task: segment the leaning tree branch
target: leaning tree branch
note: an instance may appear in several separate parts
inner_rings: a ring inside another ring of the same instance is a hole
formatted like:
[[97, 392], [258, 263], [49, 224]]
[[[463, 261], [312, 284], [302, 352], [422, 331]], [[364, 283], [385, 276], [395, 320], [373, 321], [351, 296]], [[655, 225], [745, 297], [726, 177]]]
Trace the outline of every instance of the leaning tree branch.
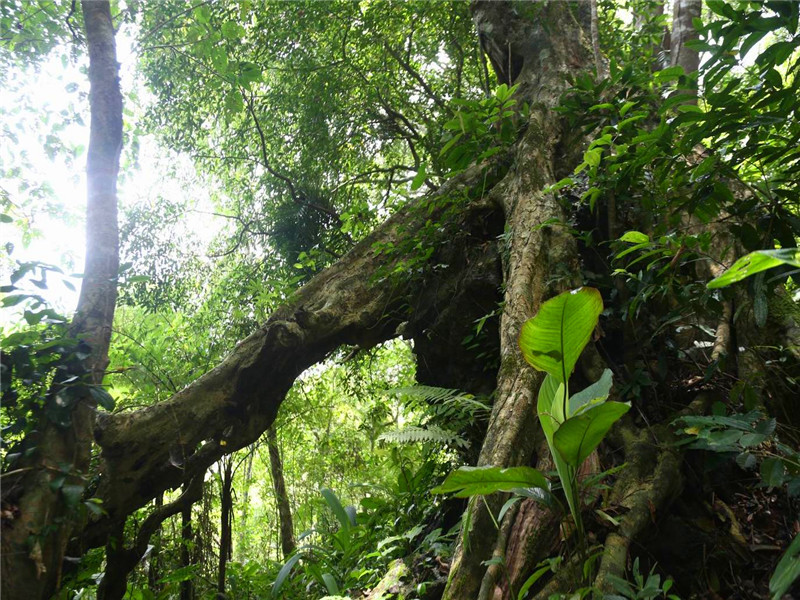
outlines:
[[[92, 523], [87, 531], [86, 545], [100, 545], [118, 522], [163, 491], [188, 483], [222, 456], [255, 442], [274, 421], [279, 406], [298, 375], [345, 343], [366, 348], [398, 335], [398, 326], [414, 318], [413, 305], [426, 289], [421, 277], [390, 277], [391, 270], [413, 258], [414, 251], [390, 253], [381, 248], [397, 247], [424, 228], [426, 222], [442, 214], [442, 199], [482, 182], [486, 173], [506, 169], [507, 157], [498, 156], [494, 162], [472, 168], [447, 182], [436, 195], [414, 202], [384, 223], [340, 260], [307, 283], [261, 327], [238, 345], [222, 363], [165, 402], [135, 412], [100, 415], [95, 432], [105, 463], [104, 476], [95, 495], [102, 498], [107, 515]], [[465, 204], [458, 217], [465, 222], [497, 211], [488, 200], [478, 199]], [[435, 246], [446, 246], [458, 224], [454, 223], [425, 242]], [[452, 300], [452, 288], [442, 287], [440, 302], [445, 305]], [[441, 271], [439, 277], [447, 277], [447, 271]], [[436, 206], [430, 215], [427, 207]]]

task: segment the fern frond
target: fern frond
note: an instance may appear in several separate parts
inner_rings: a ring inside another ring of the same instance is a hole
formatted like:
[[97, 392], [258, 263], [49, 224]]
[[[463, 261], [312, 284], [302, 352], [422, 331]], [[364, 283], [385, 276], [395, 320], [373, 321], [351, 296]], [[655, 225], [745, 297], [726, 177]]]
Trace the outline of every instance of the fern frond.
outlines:
[[431, 403], [440, 403], [458, 396], [465, 396], [459, 390], [453, 389], [421, 385], [417, 385], [390, 389], [385, 392], [391, 394], [401, 397], [419, 400]]
[[407, 426], [400, 429], [385, 432], [378, 437], [378, 440], [387, 442], [400, 444], [423, 443], [438, 443], [467, 448], [469, 447], [469, 442], [454, 432], [432, 425], [426, 426]]
[[490, 405], [470, 394], [466, 394], [458, 390], [431, 386], [417, 385], [386, 390], [385, 394], [392, 394], [405, 399], [408, 404], [422, 404], [435, 415], [451, 418], [478, 418], [489, 415]]

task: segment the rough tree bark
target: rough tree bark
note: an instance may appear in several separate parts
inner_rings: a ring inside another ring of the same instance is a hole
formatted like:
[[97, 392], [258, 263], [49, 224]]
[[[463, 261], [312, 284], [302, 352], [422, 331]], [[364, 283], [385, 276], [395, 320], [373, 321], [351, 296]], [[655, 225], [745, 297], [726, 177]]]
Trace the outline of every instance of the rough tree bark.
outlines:
[[232, 494], [233, 474], [233, 465], [231, 456], [222, 458], [220, 503], [221, 512], [220, 523], [220, 536], [217, 591], [218, 600], [223, 600], [227, 597], [226, 592], [226, 575], [227, 565], [232, 553], [232, 520], [233, 498]]
[[[534, 446], [536, 392], [543, 378], [541, 373], [526, 366], [516, 340], [522, 324], [535, 313], [542, 302], [556, 293], [580, 284], [580, 272], [575, 241], [564, 228], [542, 226], [549, 221], [565, 222], [565, 214], [556, 197], [543, 192], [546, 186], [557, 181], [558, 162], [564, 160], [559, 145], [563, 137], [558, 116], [553, 110], [567, 84], [567, 77], [592, 64], [591, 44], [586, 33], [589, 29], [587, 5], [565, 2], [532, 4], [533, 14], [517, 15], [508, 2], [472, 2], [473, 15], [478, 31], [493, 42], [484, 45], [491, 54], [493, 48], [502, 55], [489, 58], [493, 65], [502, 61], [519, 66], [518, 77], [520, 99], [531, 103], [531, 122], [516, 148], [516, 165], [491, 192], [491, 196], [503, 207], [512, 246], [506, 262], [505, 295], [500, 327], [501, 361], [493, 410], [478, 464], [506, 466], [529, 464]], [[484, 503], [476, 502], [471, 507], [469, 537], [476, 542], [456, 548], [444, 599], [477, 598], [486, 569], [482, 565], [493, 552], [497, 531]], [[497, 512], [503, 500], [499, 495], [487, 498], [490, 511]], [[549, 26], [559, 22], [558, 30]]]
[[[108, 350], [117, 292], [116, 288], [119, 265], [116, 185], [122, 141], [122, 99], [119, 85], [113, 25], [108, 1], [86, 1], [81, 2], [89, 56], [91, 126], [87, 163], [86, 261], [78, 306], [70, 328], [71, 334], [86, 341], [92, 350], [85, 364], [90, 372], [90, 384], [101, 384], [108, 361]], [[2, 594], [4, 598], [49, 598], [60, 583], [62, 559], [72, 531], [78, 524], [77, 510], [68, 508], [60, 491], [51, 489], [50, 482], [60, 475], [63, 465], [70, 465], [66, 485], [85, 486], [88, 478], [95, 404], [90, 396], [78, 400], [72, 410], [70, 427], [63, 428], [42, 416], [38, 438], [25, 440], [37, 447], [30, 464], [14, 467], [24, 475], [19, 479], [12, 478], [3, 480], [3, 501], [16, 507], [19, 515], [12, 522], [4, 521], [2, 540]], [[46, 402], [58, 402], [57, 390], [51, 390]]]
[[[180, 562], [181, 568], [187, 568], [192, 564], [191, 559], [191, 549], [193, 541], [192, 514], [192, 505], [189, 504], [181, 508], [181, 543]], [[180, 600], [192, 600], [194, 597], [194, 588], [192, 579], [188, 578], [180, 583]]]
[[699, 53], [686, 47], [686, 42], [697, 39], [698, 35], [693, 23], [694, 19], [700, 19], [702, 10], [702, 2], [698, 0], [673, 0], [673, 21], [670, 42], [670, 62], [672, 66], [681, 66], [687, 74], [696, 73], [699, 67]]
[[274, 426], [268, 429], [266, 435], [270, 461], [270, 470], [276, 502], [278, 508], [281, 548], [284, 558], [288, 558], [295, 550], [294, 528], [290, 503], [283, 473], [283, 466], [278, 445], [276, 432]]

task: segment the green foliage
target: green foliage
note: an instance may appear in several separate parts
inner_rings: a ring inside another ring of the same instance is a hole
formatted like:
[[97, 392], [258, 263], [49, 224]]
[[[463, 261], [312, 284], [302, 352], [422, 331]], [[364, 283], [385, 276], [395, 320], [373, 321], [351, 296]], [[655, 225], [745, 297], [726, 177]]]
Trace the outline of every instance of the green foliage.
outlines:
[[377, 439], [391, 443], [431, 443], [466, 449], [470, 447], [470, 442], [460, 433], [489, 417], [490, 406], [484, 401], [470, 394], [465, 394], [457, 390], [418, 385], [387, 390], [386, 395], [397, 396], [407, 409], [419, 413], [421, 417], [421, 425], [407, 425], [398, 429], [385, 432]]
[[447, 445], [461, 448], [465, 448], [469, 447], [469, 442], [458, 434], [433, 425], [425, 426], [405, 426], [399, 429], [385, 432], [378, 437], [379, 441], [399, 444], [422, 443]]
[[[467, 5], [456, 3], [398, 3], [308, 2], [224, 5], [204, 5], [188, 12], [181, 1], [136, 4], [145, 48], [141, 69], [157, 100], [148, 111], [148, 127], [170, 146], [193, 153], [201, 170], [217, 176], [223, 191], [218, 201], [235, 223], [239, 249], [256, 248], [284, 266], [296, 263], [299, 253], [317, 252], [317, 268], [323, 268], [365, 236], [376, 223], [405, 202], [413, 179], [413, 188], [426, 182], [433, 188], [444, 173], [438, 155], [443, 125], [451, 116], [444, 98], [467, 99], [477, 95], [481, 75], [476, 62], [468, 59], [478, 49]], [[195, 94], [199, 85], [205, 90], [202, 99]], [[177, 71], [186, 74], [178, 81], [171, 75]]]
[[462, 467], [449, 475], [441, 485], [432, 489], [431, 493], [442, 494], [453, 493], [455, 497], [463, 498], [478, 495], [485, 495], [500, 491], [509, 491], [519, 488], [540, 488], [549, 491], [549, 484], [545, 477], [537, 470], [529, 467], [512, 467], [508, 468], [490, 467]]
[[518, 112], [516, 99], [512, 98], [518, 86], [509, 87], [505, 84], [501, 84], [490, 97], [480, 100], [453, 100], [450, 105], [458, 107], [453, 118], [443, 124], [443, 129], [451, 133], [439, 152], [451, 177], [473, 164], [479, 163], [499, 153], [516, 141], [519, 131], [524, 127], [529, 109], [526, 105]]
[[[26, 324], [5, 332], [0, 345], [0, 391], [2, 398], [3, 449], [7, 452], [29, 432], [41, 426], [42, 419], [46, 419], [64, 428], [71, 426], [72, 411], [79, 400], [88, 397], [106, 410], [113, 410], [115, 401], [104, 389], [88, 382], [90, 374], [84, 363], [91, 351], [87, 343], [70, 335], [67, 318], [55, 311], [39, 292], [48, 288], [47, 274], [62, 274], [58, 267], [37, 262], [20, 263], [11, 276], [11, 284], [0, 288], [4, 296], [0, 302], [5, 312], [20, 311]], [[29, 452], [32, 448], [17, 448], [4, 456], [9, 464], [19, 457], [22, 451]], [[26, 289], [26, 277], [37, 289], [36, 293]], [[38, 271], [39, 279], [31, 279]]]
[[646, 577], [640, 572], [638, 556], [634, 561], [631, 571], [633, 579], [632, 583], [610, 574], [609, 578], [617, 594], [604, 594], [604, 600], [654, 600], [658, 598], [665, 598], [671, 600], [680, 600], [678, 596], [668, 593], [673, 585], [672, 579], [668, 578], [662, 584], [660, 575], [655, 574], [655, 566]]
[[745, 413], [735, 413], [728, 415], [723, 405], [715, 405], [714, 414], [707, 416], [688, 416], [677, 419], [674, 424], [680, 425], [679, 432], [687, 436], [682, 442], [690, 448], [709, 451], [731, 456], [740, 468], [747, 471], [758, 471], [764, 487], [779, 487], [786, 485], [790, 496], [800, 496], [800, 453], [785, 444], [780, 442], [776, 435], [776, 419], [767, 417], [761, 410], [752, 410]]
[[795, 536], [792, 542], [782, 556], [769, 582], [769, 588], [772, 600], [780, 600], [800, 575], [800, 536]]
[[724, 287], [766, 270], [782, 265], [789, 265], [800, 268], [800, 251], [793, 249], [783, 249], [779, 250], [763, 250], [753, 252], [739, 259], [723, 274], [710, 281], [706, 286], [710, 288], [717, 288]]
[[606, 370], [600, 380], [579, 394], [570, 397], [568, 390], [569, 379], [577, 361], [596, 326], [603, 307], [602, 299], [598, 290], [591, 288], [582, 288], [569, 292], [565, 292], [543, 303], [538, 313], [523, 325], [518, 341], [524, 357], [533, 367], [547, 372], [539, 390], [537, 412], [559, 475], [579, 536], [583, 538], [583, 526], [578, 496], [577, 468], [599, 444], [616, 421], [628, 411], [630, 404], [607, 401], [611, 385], [611, 372]]
[[[321, 534], [321, 544], [303, 544], [283, 565], [275, 578], [270, 594], [272, 598], [285, 597], [280, 593], [292, 579], [292, 573], [301, 574], [297, 570], [298, 564], [303, 566], [302, 577], [308, 582], [314, 582], [317, 588], [335, 596], [347, 590], [365, 587], [370, 582], [375, 583], [384, 569], [391, 568], [390, 558], [398, 549], [408, 553], [412, 548], [411, 543], [424, 529], [420, 526], [416, 526], [400, 535], [391, 536], [378, 541], [369, 516], [365, 514], [360, 515], [366, 520], [360, 523], [354, 507], [343, 507], [337, 495], [324, 487], [321, 492], [327, 506], [335, 516], [340, 526], [336, 532], [325, 532], [318, 527], [316, 533]], [[431, 543], [440, 532], [432, 532], [419, 544], [420, 548]]]
[[[759, 269], [779, 264], [765, 258], [781, 247], [779, 256], [791, 255], [800, 231], [800, 191], [793, 173], [800, 158], [795, 141], [800, 133], [794, 115], [799, 105], [797, 6], [791, 2], [713, 3], [711, 19], [699, 28], [700, 39], [688, 44], [704, 54], [700, 74], [684, 74], [676, 67], [657, 69], [665, 62], [652, 54], [659, 49], [664, 19], [643, 1], [624, 3], [638, 17], [630, 24], [621, 23], [612, 2], [600, 7], [601, 17], [611, 25], [600, 29], [610, 58], [610, 74], [604, 81], [580, 74], [560, 107], [572, 126], [593, 137], [575, 174], [557, 183], [553, 190], [569, 188], [591, 210], [602, 214], [610, 208], [616, 221], [641, 224], [640, 231], [626, 233], [611, 245], [614, 276], [624, 281], [624, 287], [602, 278], [597, 281], [622, 296], [615, 309], [623, 320], [637, 319], [645, 305], [662, 307], [667, 298], [674, 300], [671, 309], [662, 311], [651, 332], [667, 342], [659, 353], [666, 360], [673, 337], [668, 326], [678, 320], [720, 318], [722, 299], [729, 299], [731, 292], [710, 292], [695, 265], [705, 263], [713, 266], [734, 247], [766, 253], [743, 258], [734, 272], [746, 276], [751, 259]], [[757, 277], [747, 283], [758, 325], [764, 325], [773, 288]], [[711, 289], [731, 281], [732, 274], [709, 285]], [[692, 92], [699, 77], [704, 82], [699, 97]], [[785, 268], [771, 282], [782, 281], [791, 273]], [[647, 319], [637, 320], [640, 331]]]

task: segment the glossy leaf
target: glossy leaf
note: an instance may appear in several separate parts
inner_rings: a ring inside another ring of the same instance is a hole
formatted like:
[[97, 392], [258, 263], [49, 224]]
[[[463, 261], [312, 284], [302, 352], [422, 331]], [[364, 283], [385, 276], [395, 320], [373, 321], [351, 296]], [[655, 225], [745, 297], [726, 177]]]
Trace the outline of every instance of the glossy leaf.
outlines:
[[632, 230], [623, 234], [619, 239], [619, 241], [637, 244], [649, 243], [651, 241], [649, 236], [641, 232]]
[[451, 493], [460, 498], [478, 495], [486, 495], [500, 491], [506, 492], [518, 488], [536, 487], [549, 489], [549, 483], [542, 473], [531, 467], [517, 467], [503, 468], [490, 466], [488, 467], [462, 467], [450, 474], [441, 485], [431, 490], [433, 493], [440, 494]]
[[613, 382], [613, 374], [609, 368], [604, 370], [599, 380], [581, 391], [571, 396], [568, 403], [568, 413], [570, 417], [590, 409], [594, 405], [604, 401], [608, 398]]
[[780, 600], [789, 589], [794, 582], [800, 575], [800, 535], [796, 535], [791, 544], [781, 558], [770, 580], [769, 585], [772, 600]]
[[349, 530], [351, 525], [350, 518], [335, 493], [331, 490], [327, 488], [321, 488], [320, 491], [321, 494], [339, 522], [343, 530]]
[[771, 268], [782, 265], [789, 265], [800, 268], [800, 250], [793, 248], [774, 250], [759, 250], [751, 253], [737, 260], [725, 273], [709, 282], [706, 286], [711, 289], [724, 287]]
[[275, 599], [279, 598], [279, 594], [282, 587], [294, 567], [299, 561], [303, 555], [298, 553], [289, 558], [281, 568], [271, 588], [271, 597]]
[[618, 420], [629, 410], [630, 405], [626, 403], [614, 402], [606, 402], [564, 422], [554, 434], [554, 445], [561, 456], [571, 467], [578, 467], [600, 443], [613, 425]]
[[581, 353], [588, 342], [603, 309], [602, 297], [597, 289], [584, 287], [573, 291], [563, 293], [543, 303], [538, 313], [524, 324], [519, 339], [519, 345], [526, 360], [536, 369], [547, 372], [561, 382], [567, 381]]

